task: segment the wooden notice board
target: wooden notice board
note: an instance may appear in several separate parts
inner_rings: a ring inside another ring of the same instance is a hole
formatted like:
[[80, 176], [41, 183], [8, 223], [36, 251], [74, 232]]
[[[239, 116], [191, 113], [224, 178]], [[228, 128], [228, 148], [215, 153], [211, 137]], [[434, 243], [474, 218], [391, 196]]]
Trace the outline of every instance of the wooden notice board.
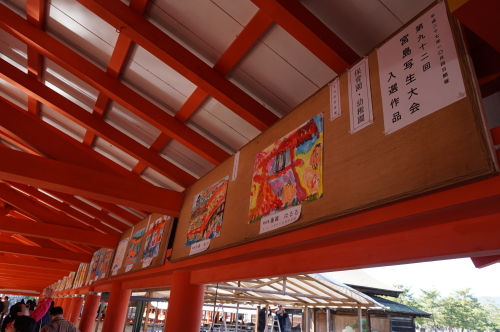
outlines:
[[[155, 212], [123, 233], [120, 238], [120, 242], [126, 239], [129, 239], [126, 248], [125, 254], [121, 263], [121, 266], [115, 275], [111, 270], [108, 274], [110, 277], [153, 267], [159, 266], [164, 264], [166, 251], [173, 223], [173, 218], [171, 217], [156, 213]], [[152, 258], [151, 263], [147, 266], [143, 266], [144, 251], [148, 243], [148, 236], [153, 229], [154, 223], [162, 217], [165, 223], [163, 228], [163, 232], [161, 236], [161, 240], [159, 245], [158, 254]], [[139, 247], [136, 254], [134, 249], [130, 250], [130, 242], [134, 234], [140, 233], [143, 229]], [[125, 263], [131, 254], [136, 255], [135, 263], [128, 268], [126, 267]], [[117, 250], [115, 250], [115, 257], [117, 254]]]
[[[484, 120], [460, 33], [454, 20], [450, 19], [467, 96], [389, 135], [384, 134], [384, 126], [377, 54], [375, 50], [368, 54], [373, 114], [373, 123], [352, 134], [350, 132], [348, 72], [340, 74], [340, 98], [342, 115], [329, 122], [330, 102], [329, 86], [325, 86], [286, 116], [241, 149], [236, 181], [229, 181], [220, 236], [211, 239], [209, 248], [199, 255], [330, 220], [424, 193], [492, 175], [496, 172], [494, 159], [484, 124]], [[248, 224], [249, 202], [255, 156], [276, 141], [320, 113], [324, 113], [323, 198], [302, 205], [301, 217], [292, 224], [267, 233], [259, 234], [260, 221]], [[232, 177], [234, 155], [185, 190], [185, 200], [181, 211], [174, 242], [171, 261], [190, 258], [190, 247], [185, 245], [194, 196], [226, 176]]]

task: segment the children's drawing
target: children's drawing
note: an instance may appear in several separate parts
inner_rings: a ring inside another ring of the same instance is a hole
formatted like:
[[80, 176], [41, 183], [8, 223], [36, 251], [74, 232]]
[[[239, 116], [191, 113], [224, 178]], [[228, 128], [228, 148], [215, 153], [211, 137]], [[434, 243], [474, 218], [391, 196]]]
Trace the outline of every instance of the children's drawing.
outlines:
[[133, 234], [130, 240], [127, 253], [126, 259], [124, 264], [126, 268], [129, 267], [128, 271], [129, 270], [130, 270], [133, 265], [137, 262], [137, 258], [140, 250], [145, 230], [145, 228], [142, 228]]
[[75, 279], [73, 286], [73, 288], [77, 288], [82, 286], [84, 284], [88, 269], [89, 264], [83, 263], [82, 262], [79, 266]]
[[271, 213], [286, 209], [288, 207], [316, 200], [323, 196], [322, 176], [323, 160], [323, 112], [288, 134], [255, 156], [250, 198], [249, 223], [256, 221]]
[[143, 254], [141, 260], [143, 263], [143, 268], [151, 265], [152, 259], [158, 256], [161, 242], [165, 227], [166, 221], [170, 219], [170, 217], [165, 215], [153, 222], [149, 224]]
[[76, 274], [75, 272], [70, 272], [68, 279], [66, 283], [65, 289], [71, 289], [73, 286]]
[[107, 273], [109, 270], [114, 251], [113, 249], [101, 249], [101, 252], [95, 275], [95, 280], [105, 278]]
[[100, 248], [99, 250], [94, 253], [91, 261], [89, 265], [89, 267], [85, 283], [85, 285], [87, 285], [91, 284], [94, 280], [96, 271], [100, 256], [101, 250]]
[[204, 190], [194, 197], [185, 247], [203, 240], [211, 239], [219, 236], [222, 224], [223, 215], [225, 204], [226, 195], [228, 183], [228, 177], [226, 177]]
[[112, 270], [112, 275], [116, 275], [118, 271], [122, 266], [122, 265], [129, 240], [128, 237], [120, 242], [117, 248], [116, 254], [114, 259], [113, 262], [111, 272]]

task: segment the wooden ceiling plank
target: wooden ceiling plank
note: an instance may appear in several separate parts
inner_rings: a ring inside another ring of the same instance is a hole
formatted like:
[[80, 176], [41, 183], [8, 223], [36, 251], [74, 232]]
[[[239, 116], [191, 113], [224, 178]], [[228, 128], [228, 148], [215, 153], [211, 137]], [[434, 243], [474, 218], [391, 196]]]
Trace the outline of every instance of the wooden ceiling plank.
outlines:
[[120, 233], [96, 220], [65, 204], [40, 191], [33, 187], [27, 185], [11, 182], [7, 182], [8, 184], [21, 190], [35, 198], [53, 207], [82, 222], [83, 223], [103, 232], [113, 235], [118, 235]]
[[79, 0], [80, 3], [126, 35], [139, 45], [209, 94], [242, 118], [258, 129], [262, 131], [277, 121], [278, 117], [199, 58], [143, 17], [118, 0]]
[[117, 246], [119, 237], [116, 235], [103, 234], [98, 232], [78, 229], [62, 226], [30, 221], [16, 222], [15, 218], [9, 217], [0, 217], [0, 232], [5, 233], [18, 234], [38, 238], [47, 239], [51, 239], [68, 242], [77, 243], [100, 247], [113, 248]]
[[0, 252], [27, 255], [37, 257], [51, 258], [68, 260], [69, 261], [82, 262], [89, 263], [93, 255], [84, 253], [77, 253], [65, 250], [54, 249], [50, 248], [45, 248], [35, 247], [19, 244], [0, 242]]
[[291, 35], [335, 72], [339, 74], [345, 70], [352, 64], [359, 59], [359, 55], [354, 51], [339, 37], [297, 0], [252, 0], [253, 3], [262, 10]]
[[474, 257], [470, 257], [475, 267], [479, 269], [482, 268], [498, 263], [500, 263], [500, 255], [496, 255], [492, 256]]
[[51, 276], [58, 278], [61, 278], [68, 275], [68, 271], [61, 271], [49, 269], [32, 267], [22, 266], [17, 266], [0, 263], [0, 271], [8, 271], [12, 273], [34, 273], [46, 275]]
[[0, 77], [1, 77], [29, 95], [35, 96], [40, 101], [84, 127], [96, 133], [101, 137], [121, 149], [135, 158], [145, 162], [152, 168], [173, 181], [185, 188], [196, 181], [196, 178], [179, 168], [160, 156], [151, 152], [139, 143], [100, 119], [96, 118], [82, 108], [43, 84], [31, 78], [27, 75], [4, 60], [0, 59]]
[[80, 55], [44, 32], [34, 27], [21, 17], [13, 12], [5, 6], [0, 4], [0, 15], [2, 19], [0, 23], [0, 28], [27, 44], [35, 48], [42, 54], [76, 76], [100, 91], [105, 92], [108, 96], [122, 105], [132, 112], [153, 125], [204, 158], [216, 165], [229, 157], [228, 153], [203, 136], [168, 114], [163, 110], [124, 84], [113, 78]]
[[41, 188], [103, 201], [110, 203], [149, 209], [159, 213], [164, 213], [175, 217], [179, 215], [184, 194], [170, 190], [156, 187], [143, 186], [139, 183], [105, 173], [53, 160], [35, 156], [25, 153], [2, 147], [0, 153], [4, 161], [0, 165], [0, 178]]
[[[255, 44], [258, 40], [271, 25], [274, 22], [265, 14], [259, 10], [233, 42], [223, 54], [214, 66], [214, 70], [223, 75], [227, 75]], [[185, 123], [189, 118], [202, 104], [208, 96], [208, 93], [197, 87], [178, 111], [174, 117]], [[161, 133], [149, 149], [157, 154], [169, 141], [171, 137]], [[146, 164], [140, 162], [133, 168], [133, 173], [140, 174], [146, 168]]]

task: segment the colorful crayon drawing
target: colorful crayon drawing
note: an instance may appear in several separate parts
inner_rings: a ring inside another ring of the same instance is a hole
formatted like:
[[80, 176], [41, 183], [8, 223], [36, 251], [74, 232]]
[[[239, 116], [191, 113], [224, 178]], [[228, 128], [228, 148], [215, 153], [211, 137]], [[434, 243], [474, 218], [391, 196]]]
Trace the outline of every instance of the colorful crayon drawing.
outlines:
[[67, 291], [67, 289], [71, 289], [73, 286], [76, 274], [75, 272], [70, 272], [65, 288]]
[[89, 264], [83, 263], [81, 263], [77, 272], [74, 283], [73, 288], [77, 288], [83, 286], [87, 273]]
[[96, 271], [100, 256], [101, 250], [100, 248], [99, 250], [94, 253], [91, 261], [89, 265], [88, 271], [85, 283], [85, 285], [87, 285], [91, 284], [94, 280]]
[[203, 240], [219, 237], [222, 224], [223, 215], [228, 184], [228, 177], [224, 178], [195, 196], [192, 208], [185, 246], [188, 246]]
[[249, 223], [253, 222], [271, 213], [286, 209], [288, 207], [319, 199], [323, 196], [322, 176], [323, 136], [323, 113], [321, 113], [256, 155], [255, 159], [250, 198]]
[[145, 228], [140, 229], [140, 230], [133, 234], [129, 244], [127, 255], [125, 261], [125, 267], [132, 265], [134, 265], [137, 261], [137, 257], [138, 257], [141, 246], [143, 240], [143, 236], [145, 232]]
[[114, 259], [113, 262], [111, 272], [112, 270], [112, 275], [116, 275], [118, 271], [122, 266], [122, 265], [129, 240], [128, 237], [120, 242], [117, 248], [116, 254]]
[[151, 259], [159, 255], [159, 250], [166, 222], [171, 217], [164, 215], [148, 226], [148, 231], [145, 245], [141, 261], [142, 262], [148, 261], [147, 267], [151, 264]]
[[95, 280], [105, 278], [107, 273], [109, 270], [114, 251], [113, 249], [101, 249], [101, 252], [95, 275]]

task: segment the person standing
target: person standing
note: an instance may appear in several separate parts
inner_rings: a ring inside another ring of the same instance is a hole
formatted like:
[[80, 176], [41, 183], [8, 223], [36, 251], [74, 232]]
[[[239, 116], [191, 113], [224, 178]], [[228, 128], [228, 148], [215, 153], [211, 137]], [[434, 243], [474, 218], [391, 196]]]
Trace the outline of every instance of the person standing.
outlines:
[[267, 311], [265, 306], [261, 309], [259, 310], [258, 317], [258, 327], [257, 325], [258, 332], [264, 332], [264, 331], [266, 328], [266, 311]]
[[278, 305], [278, 311], [276, 312], [276, 316], [278, 321], [279, 327], [280, 332], [283, 332], [285, 328], [287, 317], [288, 319], [288, 315], [282, 305]]
[[6, 296], [4, 298], [3, 305], [4, 305], [3, 309], [1, 313], [1, 317], [0, 322], [2, 322], [5, 316], [8, 314], [10, 305], [9, 298], [10, 297]]
[[66, 321], [63, 315], [63, 307], [54, 307], [50, 312], [51, 317], [52, 319], [49, 324], [48, 324], [41, 329], [41, 332], [80, 332], [74, 325], [72, 322]]

